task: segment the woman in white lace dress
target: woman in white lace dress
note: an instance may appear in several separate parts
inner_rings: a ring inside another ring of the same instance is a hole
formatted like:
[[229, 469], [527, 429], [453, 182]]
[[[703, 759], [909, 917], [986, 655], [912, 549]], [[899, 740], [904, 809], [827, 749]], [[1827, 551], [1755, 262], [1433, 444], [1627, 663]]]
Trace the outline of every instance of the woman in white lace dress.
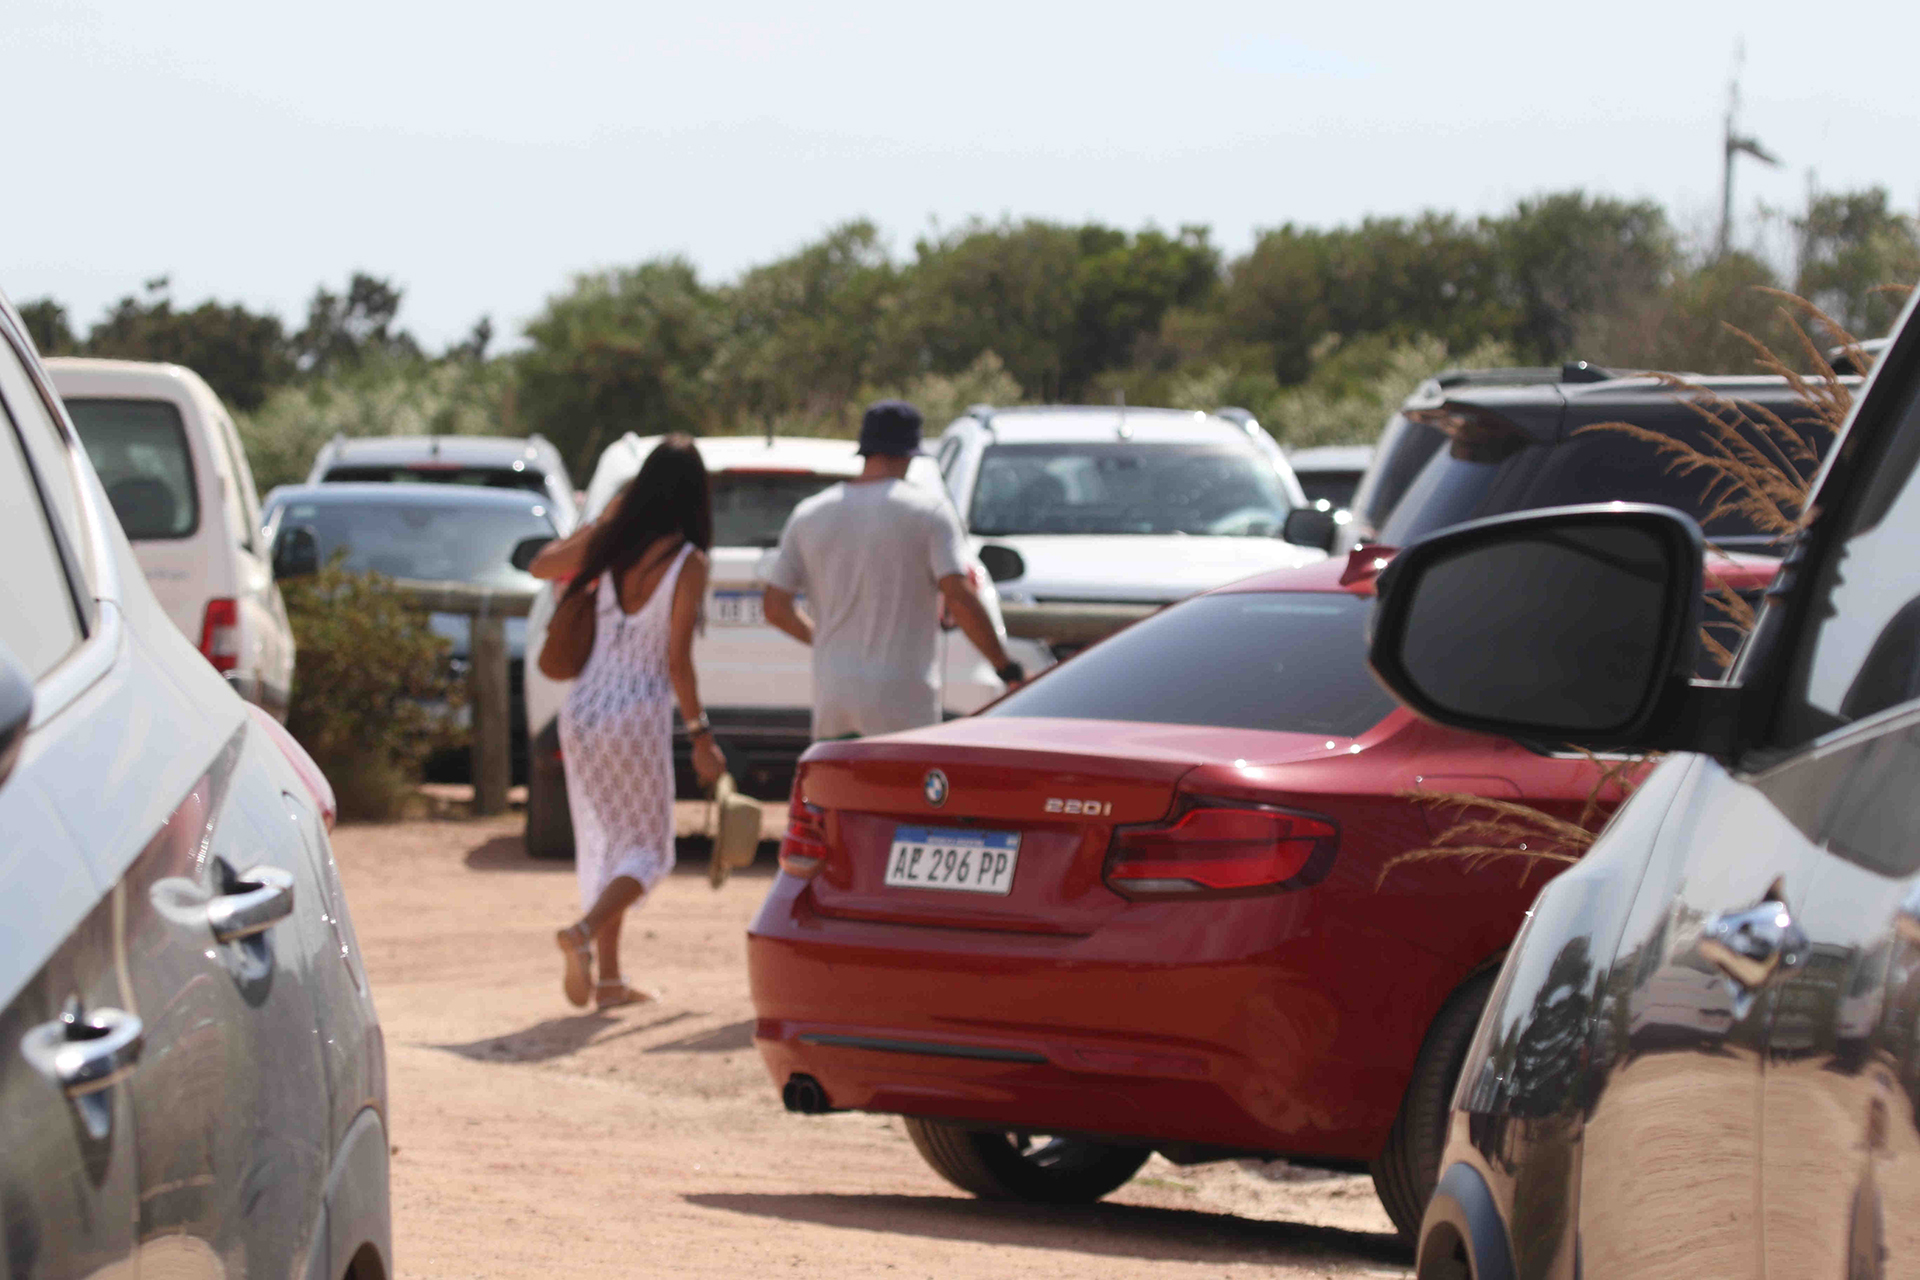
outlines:
[[621, 978], [618, 947], [624, 915], [674, 867], [672, 709], [676, 700], [693, 742], [693, 764], [700, 783], [711, 786], [726, 766], [702, 711], [691, 651], [708, 579], [712, 526], [710, 488], [704, 465], [691, 438], [671, 435], [652, 451], [635, 478], [598, 521], [543, 549], [530, 568], [537, 577], [571, 580], [561, 595], [596, 592], [595, 632], [591, 655], [570, 688], [558, 722], [576, 841], [576, 863], [583, 917], [556, 935], [565, 959], [563, 988], [570, 1003], [604, 1008], [650, 999]]

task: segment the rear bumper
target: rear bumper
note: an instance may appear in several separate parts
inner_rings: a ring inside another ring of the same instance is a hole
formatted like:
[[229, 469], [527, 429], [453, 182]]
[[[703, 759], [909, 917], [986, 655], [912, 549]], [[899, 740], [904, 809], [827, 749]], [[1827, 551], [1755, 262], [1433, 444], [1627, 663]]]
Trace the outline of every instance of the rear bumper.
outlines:
[[[1319, 985], [1329, 939], [1311, 932], [1274, 947], [1277, 899], [1140, 907], [1091, 936], [1024, 934], [855, 921], [819, 915], [802, 881], [781, 874], [748, 935], [749, 975], [757, 1017], [755, 1040], [777, 1089], [796, 1073], [815, 1077], [834, 1108], [936, 1117], [991, 1126], [1086, 1134], [1219, 1156], [1258, 1152], [1357, 1165], [1378, 1153], [1394, 1120], [1410, 1057], [1354, 1030], [1371, 1011], [1345, 1007]], [[1346, 1053], [1364, 1039], [1371, 1052]]]

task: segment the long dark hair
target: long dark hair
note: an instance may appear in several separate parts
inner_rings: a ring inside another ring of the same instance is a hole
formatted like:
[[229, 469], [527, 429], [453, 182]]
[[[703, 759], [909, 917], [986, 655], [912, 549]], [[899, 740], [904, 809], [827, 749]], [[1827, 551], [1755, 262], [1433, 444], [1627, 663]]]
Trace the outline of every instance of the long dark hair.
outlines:
[[645, 459], [637, 475], [600, 520], [591, 537], [580, 568], [567, 588], [567, 595], [590, 588], [603, 572], [611, 572], [617, 581], [663, 539], [680, 538], [705, 552], [711, 548], [713, 531], [709, 476], [693, 439], [685, 434], [672, 434], [663, 439]]

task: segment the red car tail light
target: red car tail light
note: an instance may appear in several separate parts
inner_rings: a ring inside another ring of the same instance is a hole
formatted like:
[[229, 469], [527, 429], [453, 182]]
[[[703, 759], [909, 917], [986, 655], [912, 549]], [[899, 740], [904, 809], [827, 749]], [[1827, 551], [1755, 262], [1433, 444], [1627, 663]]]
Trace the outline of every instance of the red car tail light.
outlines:
[[208, 601], [205, 611], [199, 649], [217, 671], [226, 672], [236, 669], [239, 657], [239, 632], [237, 602], [230, 598], [218, 598]]
[[1115, 827], [1104, 879], [1111, 889], [1129, 898], [1244, 896], [1305, 887], [1323, 878], [1330, 867], [1338, 844], [1338, 827], [1331, 819], [1306, 813], [1231, 801], [1193, 800], [1170, 820], [1157, 824]]
[[796, 780], [789, 809], [789, 826], [779, 849], [779, 865], [784, 872], [802, 879], [809, 879], [818, 872], [828, 855], [828, 849], [823, 808], [806, 803], [802, 798], [800, 786]]

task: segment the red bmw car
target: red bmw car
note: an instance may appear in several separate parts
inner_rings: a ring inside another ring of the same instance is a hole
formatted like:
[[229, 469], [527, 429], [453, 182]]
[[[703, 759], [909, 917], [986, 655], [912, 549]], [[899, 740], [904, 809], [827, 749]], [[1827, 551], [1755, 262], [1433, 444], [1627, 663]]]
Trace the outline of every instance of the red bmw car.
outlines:
[[[816, 744], [801, 762], [778, 878], [748, 935], [757, 1045], [790, 1110], [900, 1113], [921, 1155], [951, 1183], [981, 1196], [1054, 1202], [1094, 1200], [1126, 1182], [1154, 1150], [1182, 1164], [1254, 1154], [1371, 1173], [1392, 1220], [1412, 1233], [1433, 1185], [1453, 1083], [1497, 966], [1547, 872], [1513, 859], [1471, 868], [1454, 859], [1386, 865], [1456, 819], [1406, 798], [1418, 789], [1514, 798], [1572, 817], [1596, 786], [1596, 765], [1422, 722], [1397, 704], [1366, 671], [1364, 630], [1378, 561], [1355, 557], [1253, 578], [1175, 605], [1077, 656], [971, 718], [880, 738]], [[1762, 587], [1775, 564], [1758, 558], [1716, 568], [1736, 590]]]

